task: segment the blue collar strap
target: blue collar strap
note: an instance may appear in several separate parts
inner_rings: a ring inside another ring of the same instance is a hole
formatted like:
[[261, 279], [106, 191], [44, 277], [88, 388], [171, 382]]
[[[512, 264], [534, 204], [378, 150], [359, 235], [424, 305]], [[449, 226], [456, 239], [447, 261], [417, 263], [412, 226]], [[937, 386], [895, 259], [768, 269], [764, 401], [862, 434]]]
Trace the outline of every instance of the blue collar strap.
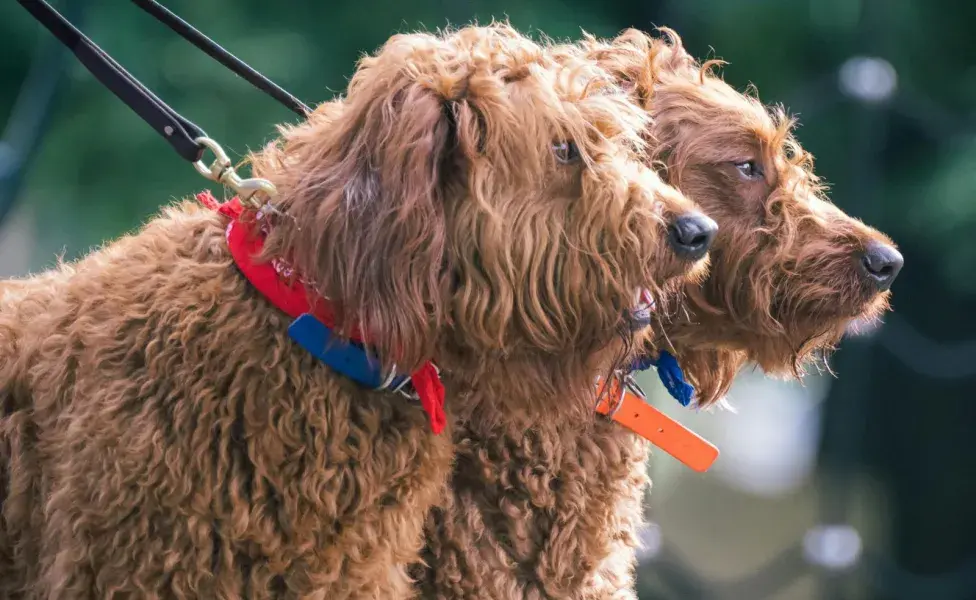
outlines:
[[[389, 389], [400, 391], [409, 396], [412, 391], [409, 376], [392, 373], [386, 376], [381, 372], [378, 364], [368, 356], [364, 348], [357, 343], [334, 340], [328, 327], [309, 314], [304, 314], [294, 321], [289, 328], [290, 337], [334, 370], [367, 387], [380, 390]], [[668, 392], [684, 407], [689, 406], [695, 393], [694, 387], [685, 380], [683, 372], [675, 357], [663, 349], [657, 359], [646, 356], [637, 359], [632, 367], [632, 371], [643, 371], [656, 366], [658, 375]]]
[[642, 357], [636, 360], [633, 366], [634, 371], [643, 371], [653, 366], [656, 367], [658, 375], [668, 392], [684, 407], [689, 406], [694, 396], [695, 390], [693, 386], [686, 381], [682, 370], [675, 357], [663, 349], [656, 360], [648, 356]]
[[376, 360], [372, 358], [361, 344], [350, 341], [339, 340], [333, 337], [332, 331], [314, 316], [307, 313], [298, 317], [288, 328], [289, 335], [293, 340], [335, 371], [366, 387], [378, 390], [392, 389], [405, 392], [409, 396], [412, 389], [409, 375], [393, 373], [384, 374]]

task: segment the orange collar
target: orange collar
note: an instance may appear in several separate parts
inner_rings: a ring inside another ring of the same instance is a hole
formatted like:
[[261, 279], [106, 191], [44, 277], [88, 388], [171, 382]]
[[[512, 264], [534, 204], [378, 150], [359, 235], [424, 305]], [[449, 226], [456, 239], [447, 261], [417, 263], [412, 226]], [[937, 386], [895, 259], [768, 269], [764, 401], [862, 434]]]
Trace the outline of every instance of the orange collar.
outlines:
[[611, 382], [609, 389], [603, 390], [602, 380], [597, 382], [599, 400], [595, 408], [598, 413], [608, 416], [618, 423], [651, 442], [688, 467], [698, 472], [705, 472], [717, 459], [719, 451], [714, 445], [648, 403], [645, 396], [629, 376], [615, 377]]

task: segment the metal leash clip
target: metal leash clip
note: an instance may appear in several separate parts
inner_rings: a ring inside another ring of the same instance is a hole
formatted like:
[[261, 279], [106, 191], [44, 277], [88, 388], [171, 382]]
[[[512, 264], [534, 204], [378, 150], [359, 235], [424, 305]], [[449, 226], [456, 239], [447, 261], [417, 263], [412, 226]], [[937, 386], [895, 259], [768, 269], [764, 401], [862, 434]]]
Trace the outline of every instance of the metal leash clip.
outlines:
[[[383, 391], [388, 390], [393, 383], [396, 379], [398, 374], [396, 364], [394, 363], [391, 368], [389, 372], [383, 381], [374, 389], [377, 391]], [[403, 384], [403, 381], [397, 386], [398, 390]]]
[[641, 387], [640, 387], [632, 373], [628, 373], [622, 377], [622, 382], [626, 389], [632, 392], [642, 400], [647, 402], [647, 395]]
[[[229, 157], [220, 145], [209, 137], [200, 137], [195, 139], [196, 143], [211, 151], [215, 157], [214, 162], [208, 167], [202, 159], [193, 163], [195, 168], [203, 177], [229, 187], [238, 195], [240, 201], [256, 209], [261, 209], [278, 193], [275, 187], [269, 180], [257, 178], [241, 178], [237, 173]], [[259, 193], [264, 194], [267, 199], [262, 202], [254, 197]]]
[[[390, 391], [401, 395], [413, 401], [419, 401], [420, 397], [413, 386], [411, 377], [407, 375], [394, 387]], [[387, 389], [395, 379], [396, 369], [394, 365], [391, 375], [380, 389]], [[436, 365], [432, 364], [433, 368], [439, 377], [442, 371]]]
[[404, 377], [402, 382], [394, 388], [392, 390], [393, 393], [399, 394], [413, 401], [419, 401], [419, 395], [413, 387], [411, 377]]

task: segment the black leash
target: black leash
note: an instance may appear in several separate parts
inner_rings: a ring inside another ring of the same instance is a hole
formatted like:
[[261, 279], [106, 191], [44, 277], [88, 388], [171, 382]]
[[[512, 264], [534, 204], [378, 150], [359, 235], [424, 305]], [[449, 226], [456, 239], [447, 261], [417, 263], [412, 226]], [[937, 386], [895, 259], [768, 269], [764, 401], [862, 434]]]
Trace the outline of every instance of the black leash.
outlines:
[[[104, 85], [168, 141], [181, 157], [193, 163], [199, 162], [207, 148], [196, 140], [207, 137], [203, 130], [167, 105], [53, 8], [44, 0], [17, 0], [26, 9], [63, 44], [72, 51], [82, 64]], [[151, 0], [133, 0], [137, 5], [259, 89], [267, 93], [290, 109], [304, 117], [311, 111], [308, 107], [159, 4]]]
[[138, 6], [224, 66], [295, 113], [304, 118], [312, 111], [308, 106], [219, 45], [200, 31], [194, 28], [178, 16], [154, 0], [131, 0]]

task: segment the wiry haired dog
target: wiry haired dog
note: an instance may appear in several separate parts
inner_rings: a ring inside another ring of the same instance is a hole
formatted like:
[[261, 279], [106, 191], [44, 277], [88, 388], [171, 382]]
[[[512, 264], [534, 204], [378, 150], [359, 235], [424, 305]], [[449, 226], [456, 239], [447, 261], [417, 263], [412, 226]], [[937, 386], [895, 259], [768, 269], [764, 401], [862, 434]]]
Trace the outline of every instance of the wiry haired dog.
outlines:
[[652, 160], [662, 166], [662, 177], [701, 205], [721, 225], [711, 256], [711, 271], [703, 286], [687, 286], [677, 318], [660, 328], [691, 379], [697, 384], [699, 405], [706, 406], [724, 396], [741, 366], [754, 362], [770, 375], [801, 376], [810, 362], [821, 363], [852, 325], [878, 318], [889, 306], [890, 287], [904, 263], [889, 237], [838, 209], [823, 195], [823, 185], [813, 171], [813, 158], [791, 134], [795, 122], [780, 108], [770, 111], [755, 97], [755, 88], [740, 94], [713, 72], [721, 60], [699, 64], [684, 48], [678, 35], [664, 28], [662, 39], [631, 29], [609, 43], [589, 39], [585, 53], [613, 73], [653, 118], [648, 135]]
[[[635, 294], [645, 288], [662, 297], [672, 281], [700, 275], [709, 240], [667, 235], [668, 227], [713, 227], [692, 205], [643, 165], [640, 153], [646, 116], [592, 61], [556, 61], [505, 25], [433, 35], [396, 35], [376, 55], [363, 59], [344, 98], [321, 106], [305, 123], [283, 129], [280, 141], [251, 157], [255, 173], [277, 186], [273, 209], [217, 212], [188, 201], [169, 208], [143, 228], [53, 273], [0, 287], [0, 593], [1, 597], [388, 598], [412, 594], [405, 566], [419, 559], [423, 519], [444, 489], [452, 464], [451, 425], [437, 436], [417, 402], [392, 392], [364, 389], [288, 338], [290, 317], [245, 273], [274, 264], [270, 290], [306, 286], [310, 306], [324, 298], [334, 316], [336, 336], [361, 336], [386, 372], [412, 373], [433, 358], [442, 371], [448, 415], [476, 415], [519, 426], [544, 413], [553, 432], [566, 420], [573, 429], [587, 417], [592, 397], [581, 390], [626, 352]], [[264, 244], [261, 253], [231, 254], [234, 230]], [[558, 480], [538, 472], [539, 490], [558, 490]], [[569, 486], [556, 492], [568, 498], [583, 491]]]
[[[688, 282], [680, 296], [660, 297], [646, 350], [670, 349], [697, 390], [697, 404], [705, 407], [723, 397], [742, 365], [756, 362], [770, 374], [800, 374], [808, 361], [832, 347], [853, 320], [874, 318], [886, 308], [891, 284], [903, 261], [886, 236], [845, 214], [825, 200], [810, 157], [791, 135], [791, 121], [780, 111], [768, 111], [754, 96], [742, 95], [688, 55], [673, 32], [661, 40], [631, 29], [613, 41], [587, 40], [551, 50], [558, 60], [594, 60], [613, 74], [652, 118], [646, 136], [650, 149], [647, 163], [660, 169], [663, 177], [717, 220], [719, 229], [710, 254], [710, 270], [704, 282]], [[526, 432], [469, 421], [457, 425], [457, 466], [451, 480], [452, 501], [432, 512], [427, 524], [426, 568], [416, 568], [424, 598], [631, 598], [637, 527], [642, 521], [648, 447], [620, 427], [594, 415], [595, 425], [570, 432], [540, 414], [538, 424]]]

